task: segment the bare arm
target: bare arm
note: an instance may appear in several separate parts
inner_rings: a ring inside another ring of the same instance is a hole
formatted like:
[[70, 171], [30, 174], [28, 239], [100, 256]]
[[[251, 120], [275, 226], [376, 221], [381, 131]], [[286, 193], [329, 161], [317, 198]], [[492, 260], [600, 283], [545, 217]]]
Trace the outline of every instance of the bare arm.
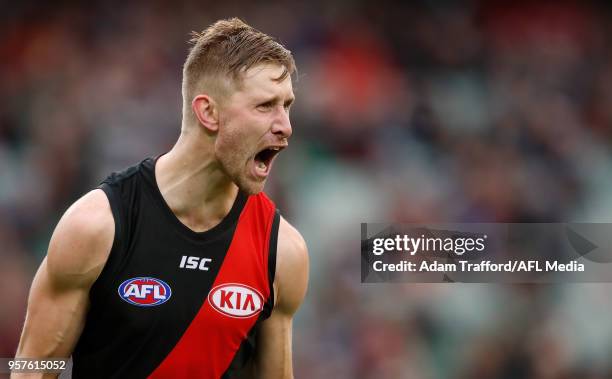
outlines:
[[[86, 312], [88, 307], [88, 294], [91, 286], [99, 275], [108, 257], [114, 238], [114, 221], [106, 195], [100, 190], [94, 190], [77, 201], [69, 208], [56, 227], [50, 242], [47, 255], [38, 270], [33, 281], [29, 296], [27, 313], [16, 357], [31, 358], [69, 357], [82, 331]], [[16, 378], [39, 378], [54, 377], [58, 374], [12, 374]]]
[[308, 281], [308, 254], [306, 244], [299, 232], [281, 217], [279, 232], [277, 255], [277, 266], [275, 280], [275, 290], [277, 297], [271, 316], [262, 324], [259, 332], [255, 362], [256, 377], [260, 378], [283, 379], [293, 379], [292, 354], [292, 322], [293, 316], [301, 304], [306, 292]]

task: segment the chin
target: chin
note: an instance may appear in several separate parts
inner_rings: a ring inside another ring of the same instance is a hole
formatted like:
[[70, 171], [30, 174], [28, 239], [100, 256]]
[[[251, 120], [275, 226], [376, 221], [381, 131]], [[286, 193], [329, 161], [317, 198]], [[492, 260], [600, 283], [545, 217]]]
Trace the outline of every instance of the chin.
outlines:
[[224, 165], [221, 161], [221, 167], [227, 176], [239, 189], [239, 190], [248, 195], [255, 195], [263, 191], [267, 178], [260, 180], [256, 180], [248, 175], [249, 174], [241, 172], [238, 170], [231, 170], [232, 166], [228, 164]]
[[255, 195], [263, 191], [265, 185], [265, 181], [260, 182], [248, 181], [238, 181], [240, 182], [236, 182], [236, 184], [242, 192], [243, 192], [249, 195]]

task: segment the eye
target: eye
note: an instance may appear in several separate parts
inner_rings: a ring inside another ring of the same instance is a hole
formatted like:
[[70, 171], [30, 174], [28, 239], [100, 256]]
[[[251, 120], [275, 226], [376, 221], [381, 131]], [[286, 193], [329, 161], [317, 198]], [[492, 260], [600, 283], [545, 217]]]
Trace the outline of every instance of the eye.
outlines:
[[272, 109], [274, 106], [274, 102], [270, 101], [268, 101], [257, 105], [257, 108], [263, 111], [266, 111]]

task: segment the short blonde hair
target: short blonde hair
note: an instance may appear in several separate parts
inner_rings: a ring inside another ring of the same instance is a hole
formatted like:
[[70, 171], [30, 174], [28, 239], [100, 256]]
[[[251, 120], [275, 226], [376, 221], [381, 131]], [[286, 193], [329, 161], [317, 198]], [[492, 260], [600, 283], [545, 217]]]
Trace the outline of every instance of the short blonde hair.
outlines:
[[184, 107], [199, 93], [203, 92], [222, 97], [228, 94], [228, 81], [239, 88], [242, 81], [242, 74], [247, 70], [259, 64], [266, 63], [278, 64], [284, 68], [282, 74], [274, 80], [281, 81], [293, 74], [296, 70], [294, 59], [291, 52], [271, 37], [255, 29], [238, 18], [232, 18], [225, 20], [219, 20], [200, 33], [194, 32], [190, 41], [193, 45], [183, 66], [183, 73], [182, 90]]

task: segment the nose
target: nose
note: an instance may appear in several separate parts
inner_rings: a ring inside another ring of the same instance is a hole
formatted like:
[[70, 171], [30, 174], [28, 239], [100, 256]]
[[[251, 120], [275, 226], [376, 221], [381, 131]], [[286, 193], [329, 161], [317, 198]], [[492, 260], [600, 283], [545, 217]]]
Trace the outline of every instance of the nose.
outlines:
[[289, 138], [292, 134], [292, 129], [289, 117], [289, 114], [287, 110], [283, 108], [278, 112], [278, 116], [274, 121], [272, 127], [272, 133], [282, 138]]

